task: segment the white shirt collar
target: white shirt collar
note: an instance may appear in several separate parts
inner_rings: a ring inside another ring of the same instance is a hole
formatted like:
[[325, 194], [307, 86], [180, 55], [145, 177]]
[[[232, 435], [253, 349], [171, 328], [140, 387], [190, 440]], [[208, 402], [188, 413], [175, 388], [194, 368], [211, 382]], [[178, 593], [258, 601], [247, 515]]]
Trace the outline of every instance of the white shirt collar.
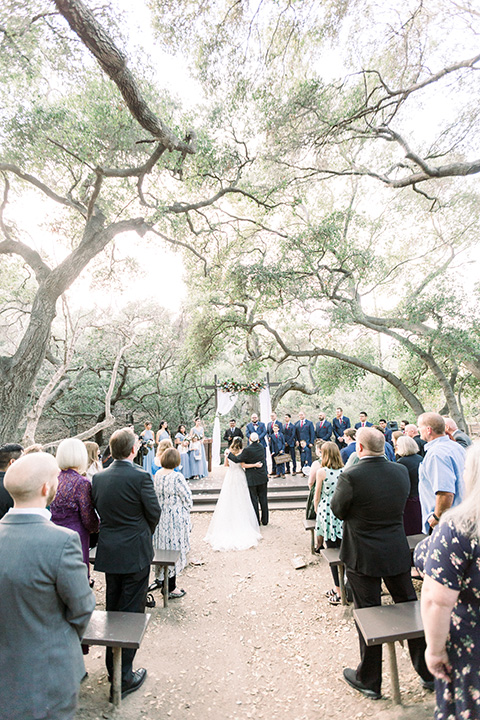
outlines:
[[6, 514], [16, 514], [21, 515], [26, 514], [35, 515], [39, 515], [43, 517], [48, 520], [52, 519], [50, 511], [44, 508], [31, 507], [33, 508], [10, 508]]

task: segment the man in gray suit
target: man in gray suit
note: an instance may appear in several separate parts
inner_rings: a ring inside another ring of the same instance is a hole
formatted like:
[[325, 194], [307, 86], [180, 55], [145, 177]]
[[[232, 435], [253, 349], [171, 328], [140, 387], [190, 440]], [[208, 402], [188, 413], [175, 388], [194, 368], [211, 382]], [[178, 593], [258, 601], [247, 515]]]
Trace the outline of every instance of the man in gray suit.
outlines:
[[55, 459], [46, 453], [34, 453], [19, 459], [6, 470], [4, 483], [15, 504], [0, 521], [0, 714], [3, 720], [70, 720], [74, 716], [80, 682], [85, 673], [80, 641], [95, 606], [94, 596], [89, 586], [86, 566], [83, 561], [79, 533], [52, 524], [46, 506], [50, 504], [56, 492], [59, 469]]

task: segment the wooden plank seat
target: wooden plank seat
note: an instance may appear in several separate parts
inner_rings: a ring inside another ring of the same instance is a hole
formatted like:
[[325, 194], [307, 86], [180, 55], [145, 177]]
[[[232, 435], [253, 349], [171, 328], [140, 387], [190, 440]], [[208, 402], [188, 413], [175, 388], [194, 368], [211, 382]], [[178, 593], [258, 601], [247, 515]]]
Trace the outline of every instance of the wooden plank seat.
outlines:
[[311, 553], [315, 555], [315, 534], [316, 520], [314, 520], [304, 519], [304, 529], [311, 532]]
[[417, 544], [421, 541], [426, 537], [428, 537], [423, 533], [418, 533], [420, 534], [411, 535], [407, 536], [407, 539], [411, 553], [413, 554]]
[[[174, 550], [170, 550], [156, 549], [154, 552], [154, 557], [151, 563], [152, 566], [158, 566], [163, 567], [164, 571], [163, 588], [163, 603], [164, 607], [168, 607], [168, 567], [173, 567], [179, 558], [180, 556], [180, 551]], [[91, 564], [94, 564], [96, 556], [96, 548], [90, 549], [89, 558]]]
[[395, 651], [395, 642], [412, 639], [425, 636], [421, 617], [419, 600], [408, 602], [364, 608], [354, 610], [354, 618], [367, 646], [377, 645], [386, 643], [388, 647], [393, 700], [394, 704], [401, 704], [401, 699], [397, 663]]
[[95, 610], [92, 615], [81, 642], [87, 645], [97, 645], [111, 647], [113, 652], [113, 674], [112, 683], [113, 705], [118, 708], [121, 704], [122, 666], [122, 648], [138, 649], [144, 636], [146, 628], [150, 619], [150, 614], [105, 611]]
[[343, 563], [340, 559], [340, 548], [321, 549], [321, 556], [329, 563], [330, 567], [334, 566], [338, 566], [339, 582], [342, 606], [348, 604], [346, 595], [344, 575], [345, 575], [345, 567]]

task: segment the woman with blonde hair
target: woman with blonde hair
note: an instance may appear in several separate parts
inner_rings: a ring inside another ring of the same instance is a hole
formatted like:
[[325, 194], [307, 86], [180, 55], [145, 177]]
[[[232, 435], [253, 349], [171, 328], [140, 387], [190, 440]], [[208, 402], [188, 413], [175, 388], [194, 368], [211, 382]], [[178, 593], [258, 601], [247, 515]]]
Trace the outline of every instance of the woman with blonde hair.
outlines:
[[[323, 536], [326, 548], [336, 548], [340, 547], [343, 531], [343, 522], [336, 517], [331, 510], [330, 503], [337, 484], [338, 478], [343, 468], [343, 462], [337, 444], [330, 441], [323, 443], [321, 450], [321, 466], [317, 471], [314, 504], [317, 513], [316, 526], [316, 536]], [[341, 601], [338, 568], [334, 565], [331, 570], [335, 585], [334, 589], [327, 591], [326, 595], [331, 604], [338, 605]]]
[[84, 444], [87, 450], [88, 459], [87, 462], [87, 469], [85, 475], [87, 479], [91, 481], [94, 474], [103, 470], [104, 469], [102, 463], [100, 459], [100, 454], [99, 447], [97, 443], [92, 441], [84, 441]]
[[473, 720], [480, 717], [480, 676], [478, 670], [480, 663], [480, 443], [476, 442], [467, 450], [464, 475], [465, 489], [465, 499], [454, 508], [442, 514], [438, 525], [431, 536], [419, 544], [415, 551], [415, 564], [424, 575], [421, 599], [421, 607], [426, 643], [425, 659], [428, 667], [435, 679], [436, 701], [435, 719], [440, 720], [460, 718]]

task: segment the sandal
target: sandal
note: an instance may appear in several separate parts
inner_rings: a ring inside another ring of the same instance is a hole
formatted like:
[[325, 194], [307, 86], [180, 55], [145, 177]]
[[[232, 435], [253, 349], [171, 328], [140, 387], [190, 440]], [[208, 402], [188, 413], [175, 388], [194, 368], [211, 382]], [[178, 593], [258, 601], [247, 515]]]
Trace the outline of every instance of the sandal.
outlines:
[[328, 597], [328, 602], [333, 605], [340, 605], [341, 603], [341, 599], [339, 595], [335, 592], [333, 594]]
[[175, 590], [171, 592], [169, 592], [168, 598], [171, 599], [177, 599], [183, 597], [186, 593], [186, 591], [182, 589], [178, 590]]
[[337, 594], [336, 593], [335, 589], [331, 589], [325, 592], [325, 597], [327, 597], [328, 598], [333, 596]]
[[152, 594], [150, 593], [148, 593], [146, 597], [145, 606], [148, 608], [153, 608], [156, 606], [156, 602]]
[[148, 587], [147, 592], [151, 592], [157, 589], [163, 589], [163, 581], [159, 580], [160, 579], [155, 579]]

